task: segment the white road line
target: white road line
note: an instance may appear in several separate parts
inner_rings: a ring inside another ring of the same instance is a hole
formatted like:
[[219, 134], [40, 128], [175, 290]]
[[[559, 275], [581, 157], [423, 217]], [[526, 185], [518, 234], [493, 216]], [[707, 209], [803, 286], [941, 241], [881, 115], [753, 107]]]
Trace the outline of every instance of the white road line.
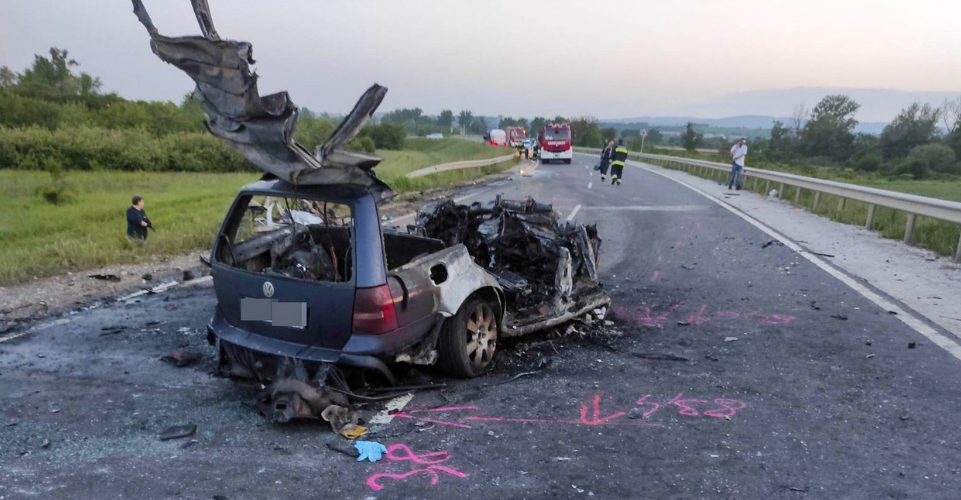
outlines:
[[834, 268], [821, 259], [805, 251], [791, 240], [776, 231], [733, 206], [716, 197], [680, 180], [635, 163], [628, 163], [633, 167], [642, 169], [674, 181], [690, 189], [723, 207], [757, 228], [780, 241], [786, 246], [814, 264], [884, 310], [893, 311], [898, 319], [911, 328], [961, 361], [961, 345], [936, 330], [914, 315], [904, 310], [896, 304], [864, 286], [847, 275]]
[[648, 206], [639, 205], [635, 206], [594, 206], [584, 207], [584, 210], [612, 210], [635, 211], [653, 211], [676, 212], [688, 212], [705, 210], [709, 207], [695, 205], [673, 206]]
[[22, 332], [8, 336], [9, 337], [0, 338], [0, 343], [7, 342], [26, 335], [53, 327], [69, 323], [72, 320], [68, 318], [62, 318], [57, 320], [30, 328]]
[[404, 408], [414, 397], [414, 393], [409, 393], [392, 399], [387, 402], [385, 409], [374, 416], [370, 419], [369, 423], [374, 424], [390, 424], [394, 417], [391, 413], [403, 410]]
[[588, 187], [588, 189], [591, 189], [593, 184], [593, 182], [589, 182]]
[[582, 207], [581, 205], [576, 205], [575, 207], [565, 220], [569, 221], [572, 221]]

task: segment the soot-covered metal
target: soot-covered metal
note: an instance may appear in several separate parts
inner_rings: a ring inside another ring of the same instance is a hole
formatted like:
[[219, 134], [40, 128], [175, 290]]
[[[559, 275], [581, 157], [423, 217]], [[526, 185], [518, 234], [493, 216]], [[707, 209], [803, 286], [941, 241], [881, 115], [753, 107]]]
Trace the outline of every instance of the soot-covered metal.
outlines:
[[507, 200], [497, 197], [494, 201], [484, 204], [461, 205], [449, 200], [428, 204], [420, 210], [415, 224], [409, 228], [409, 232], [441, 240], [447, 245], [463, 244], [475, 262], [493, 274], [507, 297], [506, 335], [524, 333], [531, 327], [543, 328], [545, 320], [579, 315], [610, 301], [597, 280], [598, 251], [602, 243], [595, 225], [582, 225], [569, 222], [559, 223], [557, 214], [550, 204], [539, 203], [531, 198], [525, 201]]

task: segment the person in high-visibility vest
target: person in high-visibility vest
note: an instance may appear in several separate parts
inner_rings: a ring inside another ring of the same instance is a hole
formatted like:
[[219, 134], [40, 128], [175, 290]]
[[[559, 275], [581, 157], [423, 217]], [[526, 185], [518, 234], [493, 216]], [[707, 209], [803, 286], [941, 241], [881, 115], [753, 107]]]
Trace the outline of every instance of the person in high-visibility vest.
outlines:
[[619, 138], [617, 147], [614, 150], [612, 157], [611, 167], [612, 175], [612, 185], [615, 184], [619, 185], [622, 184], [624, 164], [628, 157], [628, 151], [624, 144], [624, 140]]

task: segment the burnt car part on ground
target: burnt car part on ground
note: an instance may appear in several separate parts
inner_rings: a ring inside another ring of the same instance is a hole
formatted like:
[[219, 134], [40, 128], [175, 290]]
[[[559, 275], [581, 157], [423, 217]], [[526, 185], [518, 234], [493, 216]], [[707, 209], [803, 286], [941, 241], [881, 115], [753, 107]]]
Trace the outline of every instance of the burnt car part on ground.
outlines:
[[218, 305], [208, 326], [209, 340], [218, 346], [222, 372], [259, 380], [270, 392], [276, 421], [302, 416], [324, 417], [325, 407], [337, 406], [328, 395], [337, 366], [359, 368], [358, 374], [380, 373], [390, 384], [396, 381], [387, 363], [436, 364], [449, 376], [472, 377], [485, 372], [493, 361], [499, 336], [518, 335], [558, 325], [610, 302], [596, 280], [597, 254], [600, 242], [595, 228], [559, 223], [549, 205], [497, 199], [488, 206], [459, 206], [449, 202], [421, 212], [420, 224], [407, 234], [382, 230], [378, 205], [394, 194], [372, 171], [381, 158], [343, 150], [375, 112], [387, 89], [374, 84], [313, 156], [292, 139], [298, 111], [286, 92], [260, 97], [249, 42], [222, 40], [215, 28], [206, 0], [191, 0], [203, 36], [167, 37], [159, 34], [140, 0], [132, 0], [136, 16], [149, 32], [151, 49], [160, 59], [183, 70], [197, 85], [193, 95], [204, 107], [206, 127], [267, 173], [262, 180], [242, 187], [212, 243], [210, 264]]

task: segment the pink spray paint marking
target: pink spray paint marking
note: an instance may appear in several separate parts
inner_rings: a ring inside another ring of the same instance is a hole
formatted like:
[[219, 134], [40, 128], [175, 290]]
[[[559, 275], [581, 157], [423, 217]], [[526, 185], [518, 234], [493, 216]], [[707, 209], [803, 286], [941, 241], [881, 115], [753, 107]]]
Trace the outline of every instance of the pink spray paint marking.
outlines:
[[642, 417], [646, 418], [654, 413], [660, 409], [661, 405], [656, 402], [647, 401], [648, 398], [652, 396], [651, 394], [647, 394], [638, 400], [636, 404], [640, 406], [653, 406], [653, 408], [645, 411], [642, 413]]
[[650, 307], [645, 305], [629, 307], [614, 304], [613, 308], [617, 316], [631, 322], [647, 327], [658, 327], [662, 325], [667, 321], [668, 317], [673, 311], [682, 306], [684, 301], [673, 304], [666, 312], [653, 317]]
[[419, 417], [413, 414], [428, 413], [441, 413], [467, 411], [477, 410], [477, 406], [463, 406], [461, 407], [446, 407], [418, 410], [400, 411], [392, 414], [392, 417], [410, 419], [440, 425], [471, 429], [472, 426], [464, 424], [441, 420]]
[[600, 417], [600, 406], [601, 396], [597, 394], [593, 396], [592, 404], [593, 414], [592, 418], [588, 419], [588, 408], [585, 404], [581, 406], [580, 418], [580, 422], [586, 425], [593, 426], [603, 424], [624, 416], [627, 413], [622, 411], [614, 413], [606, 417]]
[[393, 461], [402, 461], [409, 460], [420, 465], [433, 465], [444, 462], [450, 458], [449, 452], [434, 452], [418, 455], [413, 452], [409, 447], [403, 444], [395, 444], [388, 447], [388, 451], [386, 455], [387, 459]]
[[683, 393], [678, 393], [675, 397], [670, 400], [667, 404], [676, 406], [680, 410], [679, 413], [686, 416], [698, 416], [699, 414], [695, 408], [692, 405], [696, 403], [707, 403], [707, 400], [687, 399], [682, 399]]
[[443, 463], [451, 458], [450, 453], [441, 451], [421, 454], [416, 454], [407, 446], [403, 444], [393, 444], [387, 448], [389, 452], [385, 455], [388, 460], [397, 462], [410, 461], [419, 465], [427, 465], [427, 468], [416, 469], [403, 473], [377, 473], [370, 476], [367, 480], [367, 485], [375, 491], [379, 491], [385, 487], [377, 481], [381, 479], [387, 479], [402, 480], [417, 474], [425, 474], [429, 476], [431, 486], [435, 486], [439, 480], [438, 471], [457, 477], [464, 478], [466, 474], [457, 470], [435, 464]]
[[[763, 325], [787, 325], [795, 322], [796, 316], [777, 314], [766, 314], [756, 311], [745, 313], [734, 311], [719, 311], [713, 314], [708, 313], [708, 305], [701, 305], [696, 312], [687, 316], [686, 321], [689, 325], [702, 326], [713, 322], [717, 323], [733, 321], [740, 319], [756, 321]], [[679, 302], [674, 304], [661, 314], [655, 314], [647, 305], [629, 306], [617, 304], [612, 307], [617, 316], [628, 322], [644, 327], [660, 327], [667, 323], [669, 318], [685, 302]], [[660, 274], [656, 272], [652, 280]]]
[[456, 477], [463, 478], [467, 476], [465, 473], [449, 468], [441, 466], [431, 466], [423, 469], [417, 469], [400, 474], [386, 473], [379, 473], [371, 475], [367, 481], [367, 485], [372, 489], [376, 491], [382, 490], [384, 486], [378, 483], [379, 479], [385, 478], [398, 480], [402, 480], [417, 474], [426, 474], [430, 476], [430, 485], [435, 487], [439, 480], [437, 471], [446, 473]]
[[518, 423], [531, 424], [560, 424], [580, 426], [591, 426], [608, 425], [634, 427], [661, 427], [660, 423], [642, 422], [615, 422], [627, 413], [621, 411], [605, 416], [601, 416], [601, 395], [597, 394], [592, 397], [591, 406], [581, 404], [579, 419], [541, 418], [530, 418], [483, 416], [472, 416], [464, 417], [463, 420], [482, 422]]
[[723, 398], [717, 398], [712, 401], [722, 406], [723, 408], [707, 410], [702, 415], [718, 418], [729, 418], [734, 416], [738, 411], [747, 407], [748, 405], [741, 401]]

